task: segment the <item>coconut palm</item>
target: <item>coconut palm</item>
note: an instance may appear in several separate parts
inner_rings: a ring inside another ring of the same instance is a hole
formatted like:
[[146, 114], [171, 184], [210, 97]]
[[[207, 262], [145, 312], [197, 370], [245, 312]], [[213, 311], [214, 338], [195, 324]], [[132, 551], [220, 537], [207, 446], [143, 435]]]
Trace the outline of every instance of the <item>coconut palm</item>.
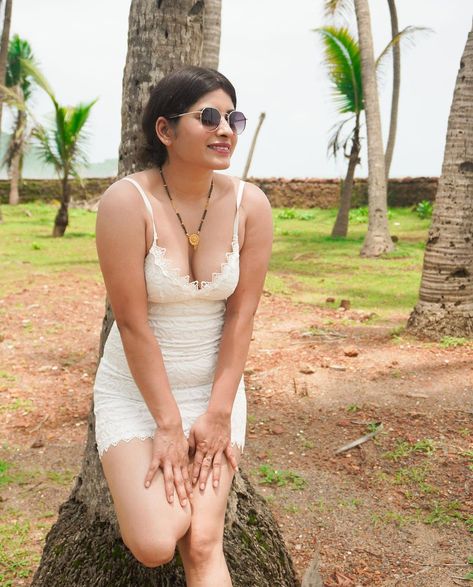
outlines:
[[61, 180], [62, 190], [60, 207], [55, 219], [53, 237], [63, 236], [68, 224], [68, 210], [70, 199], [70, 177], [80, 179], [78, 167], [87, 165], [87, 157], [84, 149], [86, 137], [85, 128], [91, 109], [96, 102], [96, 99], [89, 103], [81, 103], [76, 106], [60, 106], [53, 96], [52, 99], [55, 110], [55, 125], [48, 129], [38, 125], [33, 132], [39, 144], [39, 154], [44, 163], [53, 166], [58, 176]]
[[9, 204], [17, 204], [19, 200], [19, 184], [21, 180], [21, 175], [24, 150], [29, 137], [28, 124], [28, 101], [36, 84], [45, 87], [40, 73], [35, 61], [30, 44], [16, 34], [11, 40], [9, 45], [5, 85], [10, 91], [4, 90], [4, 97], [7, 104], [14, 112], [14, 123], [4, 160], [10, 174], [10, 191]]
[[214, 69], [218, 68], [220, 48], [221, 28], [221, 8], [222, 0], [205, 0], [204, 5], [204, 16], [203, 40], [201, 66], [205, 67], [209, 67]]
[[[349, 161], [345, 179], [342, 184], [338, 214], [332, 232], [332, 237], [343, 237], [347, 236], [349, 214], [355, 169], [359, 162], [360, 144], [360, 116], [364, 108], [359, 45], [347, 28], [324, 27], [314, 30], [321, 35], [325, 46], [325, 61], [334, 90], [334, 97], [340, 114], [351, 114], [337, 125], [334, 134], [329, 143], [329, 148], [335, 156], [341, 147]], [[354, 125], [346, 138], [342, 142], [341, 134], [345, 125], [354, 119]], [[350, 151], [347, 155], [347, 149], [350, 142]]]
[[[6, 65], [8, 49], [11, 21], [12, 6], [13, 0], [6, 0], [3, 22], [3, 26], [0, 41], [0, 84], [4, 85], [6, 73]], [[3, 106], [3, 96], [0, 96], [0, 137], [1, 137]], [[0, 223], [3, 222], [3, 218], [1, 208], [0, 209]], [[0, 13], [2, 6], [2, 0], [0, 0]]]
[[442, 171], [434, 206], [434, 211], [425, 253], [419, 299], [408, 321], [408, 329], [414, 333], [434, 339], [439, 339], [445, 336], [462, 337], [473, 337], [473, 202], [472, 198], [473, 190], [473, 29], [469, 34], [460, 64], [449, 119]]

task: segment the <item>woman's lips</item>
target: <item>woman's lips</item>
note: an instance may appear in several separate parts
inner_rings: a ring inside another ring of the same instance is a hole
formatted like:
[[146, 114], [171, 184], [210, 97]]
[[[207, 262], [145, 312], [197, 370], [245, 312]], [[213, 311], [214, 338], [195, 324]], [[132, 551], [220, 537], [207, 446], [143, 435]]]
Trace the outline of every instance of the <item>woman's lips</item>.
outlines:
[[217, 143], [215, 144], [209, 145], [209, 148], [219, 153], [224, 154], [229, 154], [230, 152], [230, 145], [222, 143]]

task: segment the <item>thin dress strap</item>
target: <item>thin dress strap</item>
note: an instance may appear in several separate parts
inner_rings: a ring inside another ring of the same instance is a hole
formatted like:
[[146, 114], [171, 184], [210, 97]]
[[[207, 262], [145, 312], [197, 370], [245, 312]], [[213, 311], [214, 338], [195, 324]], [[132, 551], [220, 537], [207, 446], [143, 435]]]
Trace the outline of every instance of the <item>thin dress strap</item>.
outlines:
[[146, 207], [149, 212], [151, 216], [152, 221], [154, 238], [153, 242], [156, 242], [158, 236], [157, 231], [155, 225], [153, 212], [152, 207], [143, 189], [139, 183], [135, 180], [129, 177], [121, 178], [133, 184], [136, 188], [142, 197]]
[[241, 180], [240, 180], [237, 194], [236, 203], [236, 212], [233, 230], [233, 241], [237, 240], [238, 236], [238, 228], [239, 214], [239, 210], [242, 198], [245, 182]]

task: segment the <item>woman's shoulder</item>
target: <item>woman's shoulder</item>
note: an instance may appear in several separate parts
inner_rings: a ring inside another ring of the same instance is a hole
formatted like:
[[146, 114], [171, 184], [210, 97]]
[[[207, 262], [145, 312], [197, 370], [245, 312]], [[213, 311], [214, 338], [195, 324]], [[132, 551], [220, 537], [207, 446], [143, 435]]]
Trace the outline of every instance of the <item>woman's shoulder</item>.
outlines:
[[127, 176], [117, 179], [107, 187], [101, 196], [99, 202], [99, 211], [103, 212], [113, 210], [122, 212], [137, 211], [137, 199], [141, 199], [136, 183], [140, 180], [139, 174], [132, 174]]
[[236, 176], [227, 175], [226, 178], [228, 182], [232, 184], [232, 189], [237, 193], [242, 182], [244, 184], [243, 188], [242, 201], [241, 205], [246, 209], [248, 206], [253, 207], [255, 206], [260, 207], [270, 207], [269, 201], [266, 195], [260, 187], [254, 183], [243, 180]]

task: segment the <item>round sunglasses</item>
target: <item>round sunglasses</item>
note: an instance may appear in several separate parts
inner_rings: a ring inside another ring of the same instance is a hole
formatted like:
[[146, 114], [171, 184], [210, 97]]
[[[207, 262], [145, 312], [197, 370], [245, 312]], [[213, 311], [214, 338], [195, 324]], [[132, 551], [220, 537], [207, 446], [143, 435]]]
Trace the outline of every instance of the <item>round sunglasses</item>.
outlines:
[[192, 111], [165, 117], [169, 119], [172, 119], [188, 115], [196, 114], [200, 114], [200, 122], [205, 129], [210, 132], [215, 131], [220, 125], [222, 117], [223, 116], [233, 132], [238, 135], [244, 131], [246, 124], [246, 118], [242, 112], [236, 110], [223, 114], [217, 109], [213, 107], [205, 107], [199, 111]]

